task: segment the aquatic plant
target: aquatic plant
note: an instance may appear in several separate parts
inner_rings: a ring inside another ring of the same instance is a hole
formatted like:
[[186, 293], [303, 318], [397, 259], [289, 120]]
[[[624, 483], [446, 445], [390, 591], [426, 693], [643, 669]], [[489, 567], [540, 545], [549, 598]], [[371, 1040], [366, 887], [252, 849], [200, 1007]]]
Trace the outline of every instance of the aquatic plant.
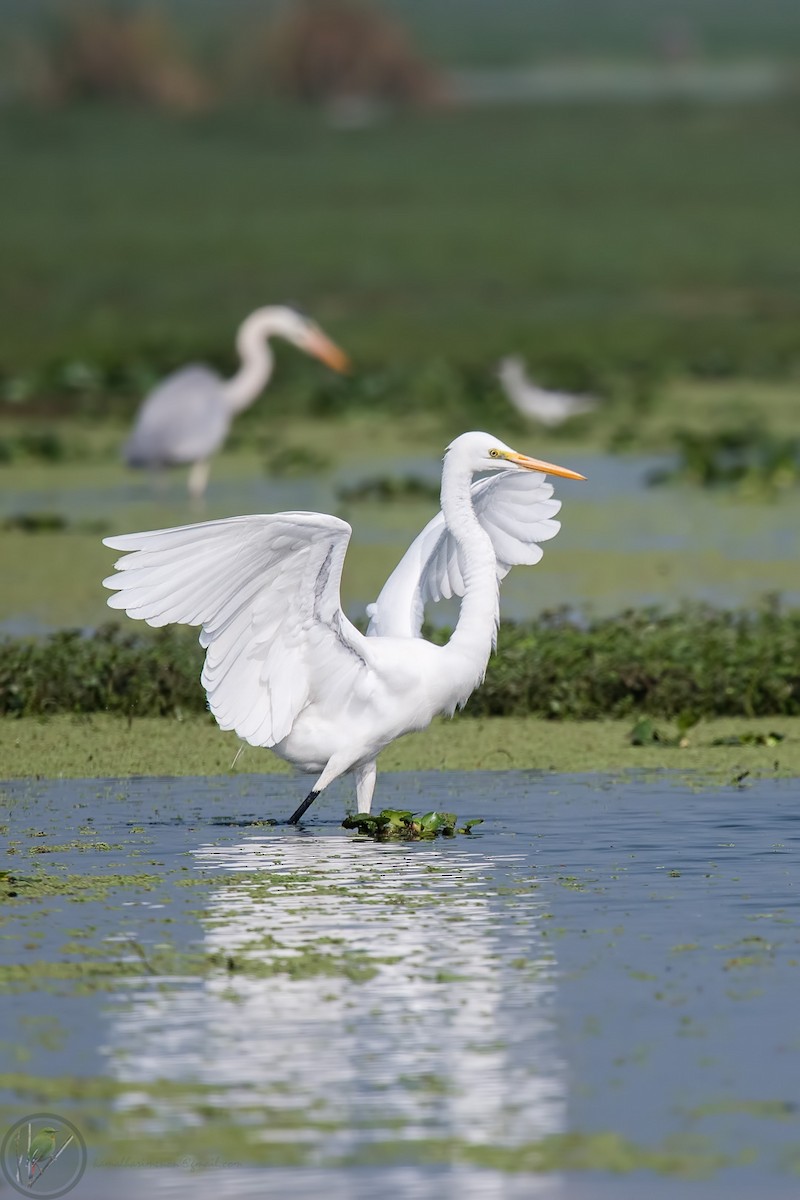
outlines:
[[[717, 716], [775, 716], [800, 714], [800, 611], [784, 611], [774, 604], [757, 611], [728, 611], [692, 605], [671, 613], [655, 609], [631, 609], [616, 616], [584, 621], [567, 612], [551, 612], [528, 624], [504, 624], [483, 685], [472, 696], [464, 712], [474, 716], [533, 715], [555, 719], [587, 720], [642, 715], [675, 719], [688, 712], [697, 718]], [[33, 715], [60, 712], [84, 713], [106, 711], [138, 716], [159, 716], [206, 710], [205, 696], [199, 682], [203, 654], [192, 631], [161, 630], [154, 633], [122, 633], [117, 625], [108, 625], [87, 636], [73, 630], [38, 638], [0, 640], [0, 714]], [[434, 641], [447, 638], [447, 630], [426, 630]]]
[[78, 531], [96, 534], [105, 533], [109, 526], [104, 518], [92, 518], [74, 521], [67, 518], [64, 514], [45, 510], [14, 513], [4, 518], [0, 518], [0, 531], [15, 531], [31, 534]]
[[649, 472], [648, 481], [650, 486], [678, 483], [691, 483], [706, 488], [726, 486], [745, 491], [770, 493], [800, 483], [800, 438], [777, 435], [761, 426], [746, 425], [703, 433], [682, 429], [674, 432], [673, 441], [677, 454], [676, 466]]
[[482, 823], [481, 818], [471, 819], [458, 828], [456, 814], [432, 811], [424, 814], [415, 814], [409, 810], [382, 809], [378, 814], [360, 813], [348, 816], [342, 823], [343, 828], [357, 830], [359, 834], [381, 841], [399, 840], [404, 841], [431, 840], [438, 836], [452, 837], [458, 834], [470, 834], [475, 826]]
[[337, 498], [343, 502], [359, 502], [363, 501], [384, 502], [393, 502], [399, 500], [410, 500], [439, 501], [439, 484], [412, 476], [399, 477], [389, 476], [381, 476], [366, 479], [350, 486], [337, 488], [336, 492]]

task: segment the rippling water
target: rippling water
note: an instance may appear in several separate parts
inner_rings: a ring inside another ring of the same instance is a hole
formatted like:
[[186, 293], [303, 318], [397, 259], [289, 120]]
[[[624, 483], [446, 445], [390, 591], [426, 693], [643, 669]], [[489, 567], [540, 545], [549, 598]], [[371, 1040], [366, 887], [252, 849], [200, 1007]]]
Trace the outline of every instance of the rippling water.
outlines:
[[[146, 885], [117, 884], [101, 899], [48, 898], [10, 908], [5, 931], [26, 938], [36, 926], [35, 958], [71, 960], [68, 938], [87, 937], [97, 955], [148, 966], [104, 990], [17, 988], [5, 1000], [9, 1045], [27, 1045], [26, 1072], [52, 1079], [77, 1075], [114, 1082], [104, 1114], [85, 1112], [72, 1087], [54, 1109], [104, 1129], [101, 1162], [81, 1183], [81, 1195], [139, 1195], [145, 1178], [155, 1195], [491, 1197], [792, 1196], [800, 1152], [800, 1072], [797, 782], [788, 780], [704, 791], [661, 776], [616, 779], [486, 772], [383, 775], [381, 803], [486, 818], [472, 837], [402, 845], [359, 840], [339, 827], [343, 792], [324, 797], [303, 829], [250, 824], [257, 818], [284, 819], [296, 804], [297, 782], [278, 777], [6, 784], [14, 871], [147, 873]], [[195, 1129], [217, 1169], [194, 1173], [197, 1150], [158, 1170], [133, 1169], [130, 1147]], [[36, 1021], [57, 1020], [65, 1035], [58, 1046], [37, 1042]], [[18, 942], [5, 938], [1, 962], [26, 961]], [[548, 1170], [530, 1170], [535, 1147], [549, 1148]], [[110, 850], [77, 849], [91, 829]], [[707, 1172], [701, 1183], [674, 1182], [670, 1172]], [[238, 1131], [236, 1167], [230, 1163], [226, 1127]], [[164, 945], [196, 959], [158, 959]], [[15, 1114], [30, 1103], [4, 1090]]]

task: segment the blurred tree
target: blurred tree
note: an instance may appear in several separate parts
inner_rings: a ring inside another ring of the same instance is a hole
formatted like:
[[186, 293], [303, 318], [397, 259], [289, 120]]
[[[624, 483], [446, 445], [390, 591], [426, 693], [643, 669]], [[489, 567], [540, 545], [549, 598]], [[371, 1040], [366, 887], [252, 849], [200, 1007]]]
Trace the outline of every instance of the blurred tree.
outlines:
[[154, 7], [119, 9], [106, 4], [78, 3], [61, 9], [48, 36], [25, 48], [28, 65], [26, 92], [41, 102], [58, 105], [78, 100], [104, 100], [144, 104], [181, 112], [193, 112], [207, 107], [212, 99], [212, 87], [177, 44], [172, 28], [163, 13]]
[[263, 52], [263, 66], [272, 87], [281, 94], [312, 103], [327, 103], [358, 98], [393, 105], [407, 104], [424, 105], [438, 101], [445, 93], [438, 75], [413, 46], [405, 30], [391, 17], [374, 4], [353, 0], [293, 0], [267, 27]]

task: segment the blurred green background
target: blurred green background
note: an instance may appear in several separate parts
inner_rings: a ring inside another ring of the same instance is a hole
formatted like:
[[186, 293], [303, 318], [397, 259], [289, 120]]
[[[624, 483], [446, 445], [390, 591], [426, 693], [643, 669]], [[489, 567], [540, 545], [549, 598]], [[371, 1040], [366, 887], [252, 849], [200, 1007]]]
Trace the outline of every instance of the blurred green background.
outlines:
[[[486, 427], [531, 451], [587, 469], [586, 490], [559, 489], [570, 501], [563, 530], [538, 572], [510, 584], [512, 616], [558, 604], [605, 609], [694, 597], [749, 604], [772, 590], [796, 599], [797, 404], [800, 381], [800, 155], [800, 11], [791, 0], [568, 0], [437, 0], [264, 2], [260, 0], [62, 3], [5, 0], [0, 75], [0, 485], [3, 489], [0, 568], [6, 581], [0, 627], [13, 631], [102, 619], [103, 529], [192, 519], [179, 478], [163, 496], [119, 465], [119, 448], [140, 399], [162, 373], [195, 358], [232, 372], [234, 330], [249, 310], [264, 303], [294, 302], [312, 314], [355, 360], [355, 374], [342, 381], [283, 345], [269, 392], [236, 424], [229, 447], [213, 469], [206, 515], [318, 505], [353, 518], [356, 534], [345, 599], [357, 607], [373, 597], [404, 545], [436, 505], [434, 499], [342, 500], [351, 479], [422, 477], [432, 488], [445, 441], [465, 429]], [[494, 376], [497, 358], [513, 351], [545, 385], [595, 393], [603, 401], [596, 414], [549, 433], [511, 410]], [[674, 484], [648, 489], [647, 477], [660, 466]], [[22, 520], [57, 514], [61, 528]]]

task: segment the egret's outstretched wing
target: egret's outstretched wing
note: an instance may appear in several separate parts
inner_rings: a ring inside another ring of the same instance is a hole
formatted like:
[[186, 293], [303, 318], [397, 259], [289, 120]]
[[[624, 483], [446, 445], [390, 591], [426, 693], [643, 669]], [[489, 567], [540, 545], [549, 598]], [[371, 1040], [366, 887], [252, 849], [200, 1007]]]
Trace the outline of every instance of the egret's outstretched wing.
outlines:
[[[472, 484], [472, 503], [479, 521], [491, 538], [496, 554], [498, 579], [502, 580], [513, 565], [536, 564], [544, 554], [539, 543], [555, 537], [561, 523], [552, 519], [561, 507], [560, 501], [552, 499], [553, 488], [542, 473], [525, 471], [493, 475]], [[384, 586], [376, 602], [367, 609], [370, 616], [369, 635], [415, 637], [420, 635], [426, 603], [464, 594], [464, 584], [455, 542], [445, 525], [441, 511], [420, 533]]]
[[208, 457], [222, 445], [230, 424], [231, 412], [224, 398], [222, 381], [213, 371], [201, 365], [192, 365], [175, 372], [163, 380], [147, 397], [139, 410], [133, 430], [123, 450], [124, 461], [131, 466], [164, 466], [191, 463]]
[[340, 605], [340, 577], [352, 527], [335, 517], [313, 513], [290, 512], [271, 515], [241, 516], [176, 528], [107, 538], [103, 544], [130, 553], [115, 564], [117, 572], [103, 582], [116, 591], [107, 604], [155, 626], [177, 623], [202, 626], [200, 641], [207, 651], [202, 677], [212, 712], [223, 729], [232, 729], [253, 745], [272, 746], [287, 736], [297, 715], [319, 688], [332, 702], [344, 706], [349, 695], [365, 684], [364, 636], [345, 618]]

